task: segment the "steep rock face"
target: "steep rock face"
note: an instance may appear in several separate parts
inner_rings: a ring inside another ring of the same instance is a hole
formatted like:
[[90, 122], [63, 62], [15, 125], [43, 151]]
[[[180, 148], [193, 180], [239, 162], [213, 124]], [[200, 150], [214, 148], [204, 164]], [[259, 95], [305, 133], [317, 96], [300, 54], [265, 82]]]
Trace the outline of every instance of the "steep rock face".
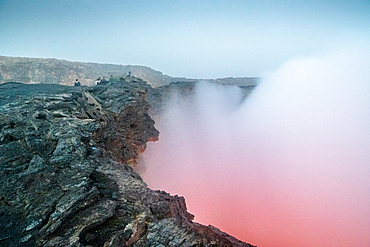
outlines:
[[[151, 106], [150, 113], [153, 116], [160, 115], [162, 111], [166, 108], [168, 104], [178, 104], [181, 102], [191, 101], [194, 95], [195, 87], [200, 81], [187, 82], [183, 81], [173, 82], [168, 85], [152, 88], [150, 91], [149, 89], [148, 100]], [[218, 84], [225, 86], [238, 86], [242, 91], [244, 96], [243, 100], [247, 97], [258, 84], [257, 79], [249, 78], [244, 78], [244, 80], [240, 80], [236, 85], [232, 83], [233, 79], [229, 78], [225, 78], [225, 81], [221, 79], [212, 80], [208, 80], [209, 83], [213, 83]], [[237, 81], [237, 78], [233, 78]]]
[[16, 83], [7, 83], [0, 85], [0, 229], [0, 246], [112, 246], [252, 246], [239, 241], [211, 226], [205, 226], [192, 222], [194, 216], [187, 211], [184, 198], [170, 195], [164, 192], [150, 190], [141, 178], [132, 168], [137, 161], [137, 157], [145, 148], [145, 142], [158, 139], [158, 132], [154, 127], [154, 122], [148, 115], [147, 91], [151, 86], [137, 78], [127, 77], [118, 82], [92, 87], [72, 87], [56, 85], [27, 85]]

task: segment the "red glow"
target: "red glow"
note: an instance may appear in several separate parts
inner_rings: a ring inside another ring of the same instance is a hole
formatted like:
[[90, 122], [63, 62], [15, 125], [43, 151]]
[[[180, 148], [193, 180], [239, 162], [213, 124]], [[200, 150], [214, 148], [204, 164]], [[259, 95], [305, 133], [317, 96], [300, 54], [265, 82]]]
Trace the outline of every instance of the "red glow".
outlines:
[[[304, 60], [290, 63], [270, 77], [271, 82], [260, 85], [243, 106], [235, 109], [235, 90], [201, 84], [191, 106], [173, 105], [156, 123], [161, 133], [159, 143], [149, 143], [145, 153], [146, 171], [143, 176], [149, 187], [183, 195], [186, 199], [189, 212], [195, 214], [195, 221], [205, 224], [211, 224], [244, 241], [262, 247], [310, 247], [314, 246], [333, 247], [347, 246], [370, 247], [370, 98], [370, 75], [366, 68], [370, 65], [368, 60], [356, 63], [348, 57], [339, 61], [332, 57], [322, 60]], [[326, 75], [328, 69], [337, 68]], [[356, 78], [354, 71], [361, 73]]]
[[[361, 198], [363, 192], [353, 193], [356, 189], [356, 184], [346, 188], [349, 184], [354, 182], [354, 174], [348, 171], [347, 176], [347, 182], [343, 177], [333, 178], [327, 177], [328, 174], [301, 174], [297, 171], [291, 171], [292, 174], [278, 174], [273, 171], [267, 173], [258, 168], [252, 169], [245, 169], [228, 167], [228, 171], [224, 170], [227, 165], [237, 161], [237, 159], [226, 163], [218, 157], [196, 157], [189, 153], [175, 157], [177, 153], [162, 152], [167, 149], [159, 146], [164, 144], [160, 142], [151, 146], [148, 151], [157, 153], [153, 161], [157, 169], [147, 168], [151, 176], [144, 176], [144, 180], [148, 183], [151, 188], [165, 190], [175, 194], [185, 195], [189, 212], [196, 214], [195, 221], [208, 225], [212, 224], [244, 241], [263, 247], [290, 246], [304, 247], [315, 246], [368, 246], [370, 239], [368, 233], [370, 229], [369, 221], [368, 198]], [[235, 152], [230, 154], [222, 153], [224, 157], [236, 156]], [[167, 167], [168, 162], [177, 165], [172, 169]], [[253, 159], [266, 160], [265, 155]], [[322, 182], [327, 179], [338, 180]], [[153, 179], [161, 176], [161, 180]]]

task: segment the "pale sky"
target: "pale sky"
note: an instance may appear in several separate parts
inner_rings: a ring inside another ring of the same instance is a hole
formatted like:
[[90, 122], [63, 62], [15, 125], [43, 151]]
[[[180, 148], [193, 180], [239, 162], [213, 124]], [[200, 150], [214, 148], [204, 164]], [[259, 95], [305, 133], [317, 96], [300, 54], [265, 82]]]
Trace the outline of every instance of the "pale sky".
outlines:
[[0, 55], [28, 57], [55, 58], [73, 61], [139, 65], [147, 66], [171, 76], [181, 76], [191, 78], [208, 78], [250, 76], [264, 76], [277, 69], [284, 63], [292, 58], [320, 55], [359, 41], [366, 42], [370, 39], [370, 1], [351, 0], [345, 1], [338, 0], [332, 1], [290, 1], [218, 0], [211, 1], [199, 0], [113, 0], [108, 1], [88, 0], [59, 0], [40, 1], [0, 0]]

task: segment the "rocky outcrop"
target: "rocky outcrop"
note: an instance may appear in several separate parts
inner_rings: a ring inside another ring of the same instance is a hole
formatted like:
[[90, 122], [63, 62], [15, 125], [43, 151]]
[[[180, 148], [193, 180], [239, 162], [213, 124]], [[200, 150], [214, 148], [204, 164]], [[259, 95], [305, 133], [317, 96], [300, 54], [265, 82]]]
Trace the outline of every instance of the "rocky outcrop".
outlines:
[[154, 127], [154, 122], [148, 114], [147, 92], [151, 87], [139, 78], [127, 77], [116, 82], [92, 87], [71, 87], [59, 85], [28, 85], [17, 83], [0, 84], [0, 246], [83, 246], [87, 247], [140, 246], [252, 246], [239, 241], [214, 227], [201, 225], [193, 222], [194, 216], [187, 211], [184, 197], [172, 196], [162, 191], [152, 191], [133, 169], [137, 161], [138, 155], [145, 150], [146, 141], [156, 141], [159, 133]]

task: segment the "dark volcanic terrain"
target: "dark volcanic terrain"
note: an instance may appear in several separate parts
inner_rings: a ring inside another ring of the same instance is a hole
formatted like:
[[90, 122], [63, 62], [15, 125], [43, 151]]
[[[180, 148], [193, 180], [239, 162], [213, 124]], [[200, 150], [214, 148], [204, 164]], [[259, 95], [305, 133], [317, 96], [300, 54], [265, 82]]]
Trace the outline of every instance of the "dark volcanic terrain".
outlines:
[[133, 169], [137, 162], [140, 154], [145, 150], [147, 141], [156, 141], [160, 133], [154, 128], [154, 122], [148, 114], [149, 107], [148, 93], [154, 105], [161, 105], [157, 101], [163, 97], [163, 91], [155, 91], [144, 81], [135, 77], [125, 77], [120, 80], [94, 87], [75, 87], [47, 84], [30, 85], [18, 83], [0, 83], [0, 246], [83, 246], [87, 247], [150, 246], [252, 246], [236, 239], [212, 226], [204, 226], [192, 221], [194, 216], [187, 211], [184, 197], [173, 196], [165, 192], [151, 190]]

